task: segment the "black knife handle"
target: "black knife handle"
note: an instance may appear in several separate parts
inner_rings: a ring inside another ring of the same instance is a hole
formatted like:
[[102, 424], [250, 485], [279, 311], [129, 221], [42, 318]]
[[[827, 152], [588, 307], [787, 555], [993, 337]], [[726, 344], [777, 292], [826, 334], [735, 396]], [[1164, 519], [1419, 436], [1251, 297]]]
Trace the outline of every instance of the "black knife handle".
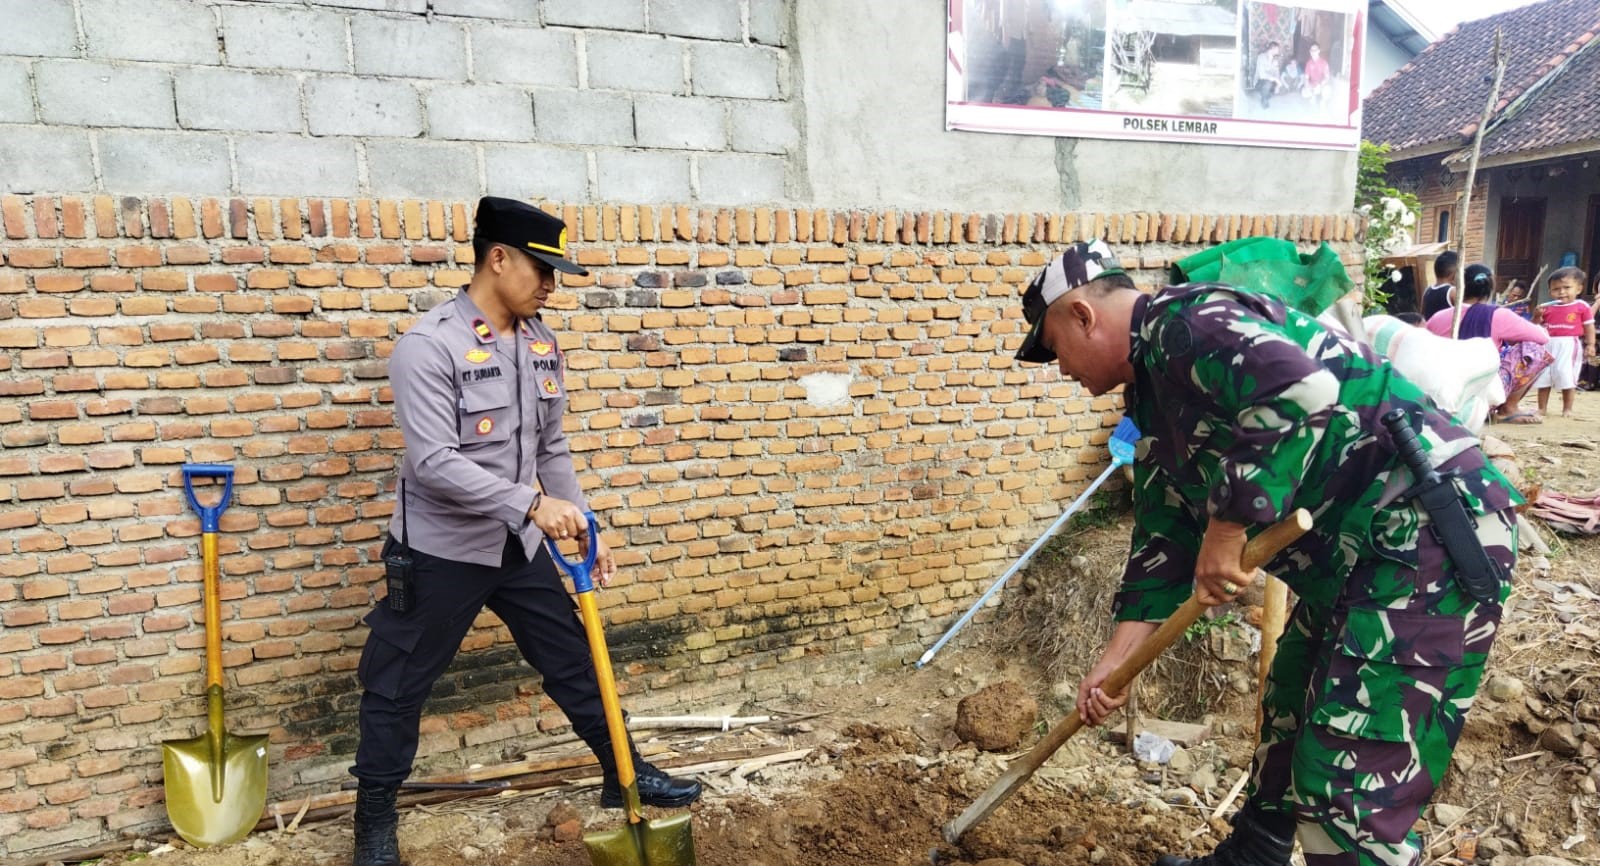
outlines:
[[1404, 463], [1412, 472], [1418, 482], [1426, 482], [1432, 480], [1429, 476], [1437, 476], [1429, 462], [1416, 433], [1407, 421], [1407, 413], [1402, 409], [1395, 408], [1381, 417], [1382, 422], [1389, 432], [1397, 450]]

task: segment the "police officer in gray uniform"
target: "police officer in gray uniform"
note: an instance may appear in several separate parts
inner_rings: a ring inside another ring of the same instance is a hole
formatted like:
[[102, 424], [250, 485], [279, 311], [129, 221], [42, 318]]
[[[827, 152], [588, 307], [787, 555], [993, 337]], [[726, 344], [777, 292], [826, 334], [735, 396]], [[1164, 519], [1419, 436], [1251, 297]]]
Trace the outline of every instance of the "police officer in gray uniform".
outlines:
[[[524, 657], [544, 677], [544, 687], [604, 768], [601, 805], [620, 809], [622, 797], [589, 649], [572, 601], [542, 541], [547, 537], [597, 544], [597, 582], [605, 587], [616, 572], [614, 558], [602, 540], [587, 537], [586, 506], [561, 426], [566, 400], [563, 360], [554, 335], [537, 314], [556, 285], [553, 269], [584, 276], [587, 271], [567, 259], [565, 223], [523, 202], [485, 196], [479, 203], [473, 242], [476, 266], [468, 289], [430, 311], [399, 340], [390, 362], [390, 378], [405, 447], [397, 505], [384, 551], [390, 595], [365, 618], [371, 632], [361, 658], [360, 741], [352, 773], [359, 781], [355, 828], [355, 866], [399, 865], [395, 804], [398, 787], [412, 770], [423, 703], [455, 654], [478, 613], [486, 605], [505, 622]], [[675, 808], [695, 801], [702, 791], [697, 781], [673, 779], [634, 755], [642, 802]]]

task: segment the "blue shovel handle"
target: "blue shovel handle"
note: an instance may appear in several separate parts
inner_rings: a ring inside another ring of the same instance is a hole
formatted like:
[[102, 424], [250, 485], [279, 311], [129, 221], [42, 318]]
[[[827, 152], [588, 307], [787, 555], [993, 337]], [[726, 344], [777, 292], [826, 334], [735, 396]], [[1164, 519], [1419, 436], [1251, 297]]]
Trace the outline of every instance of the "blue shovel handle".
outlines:
[[[234, 466], [225, 464], [184, 464], [182, 470], [186, 497], [193, 508], [200, 516], [202, 533], [215, 533], [219, 531], [219, 519], [230, 503], [234, 471]], [[221, 498], [216, 506], [202, 506], [197, 499], [192, 484], [192, 479], [197, 477], [206, 478], [222, 478], [225, 482]]]
[[548, 535], [545, 538], [545, 543], [554, 560], [573, 578], [575, 592], [579, 594], [592, 591], [595, 587], [591, 575], [597, 557], [598, 541], [598, 527], [595, 515], [591, 512], [585, 512], [588, 524], [589, 541], [586, 556], [582, 561], [575, 562], [567, 559]]

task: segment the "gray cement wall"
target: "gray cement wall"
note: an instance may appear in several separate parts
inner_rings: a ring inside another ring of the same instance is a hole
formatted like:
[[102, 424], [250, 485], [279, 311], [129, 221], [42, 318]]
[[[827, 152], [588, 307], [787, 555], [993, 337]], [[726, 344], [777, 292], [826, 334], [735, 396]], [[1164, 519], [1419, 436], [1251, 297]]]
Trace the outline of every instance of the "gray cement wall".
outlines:
[[983, 210], [1171, 210], [1212, 213], [1345, 212], [1353, 205], [1356, 153], [1322, 151], [945, 132], [944, 125], [945, 59], [943, 50], [947, 21], [945, 0], [806, 0], [798, 5], [795, 44], [803, 85], [806, 171], [811, 199], [833, 207], [891, 202], [904, 207], [959, 207]]
[[943, 123], [945, 0], [116, 0], [0, 0], [0, 192], [471, 197], [486, 192], [577, 201], [768, 203], [979, 210], [1167, 210], [1213, 213], [1300, 213], [1345, 211], [1353, 195], [1354, 154], [946, 132]]

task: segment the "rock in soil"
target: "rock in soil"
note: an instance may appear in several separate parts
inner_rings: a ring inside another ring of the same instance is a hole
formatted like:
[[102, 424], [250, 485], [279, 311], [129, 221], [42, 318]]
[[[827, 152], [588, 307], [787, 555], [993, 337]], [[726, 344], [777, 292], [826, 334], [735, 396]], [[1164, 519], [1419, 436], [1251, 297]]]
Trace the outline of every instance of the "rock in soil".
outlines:
[[1525, 692], [1524, 685], [1518, 678], [1504, 674], [1495, 674], [1490, 676], [1486, 686], [1488, 695], [1495, 700], [1505, 702], [1521, 700]]
[[1003, 681], [987, 687], [961, 700], [958, 705], [955, 732], [963, 739], [986, 751], [1005, 751], [1017, 748], [1024, 734], [1034, 726], [1038, 718], [1037, 702], [1026, 693], [1021, 685], [1012, 681]]
[[581, 815], [571, 804], [563, 802], [557, 805], [550, 810], [546, 820], [547, 825], [551, 827], [558, 827], [569, 822], [581, 820]]
[[1576, 755], [1579, 751], [1581, 740], [1571, 722], [1559, 722], [1549, 726], [1540, 736], [1539, 745], [1560, 756], [1569, 757]]
[[1459, 806], [1443, 803], [1435, 803], [1431, 807], [1434, 822], [1443, 826], [1454, 825], [1464, 817], [1467, 809]]

